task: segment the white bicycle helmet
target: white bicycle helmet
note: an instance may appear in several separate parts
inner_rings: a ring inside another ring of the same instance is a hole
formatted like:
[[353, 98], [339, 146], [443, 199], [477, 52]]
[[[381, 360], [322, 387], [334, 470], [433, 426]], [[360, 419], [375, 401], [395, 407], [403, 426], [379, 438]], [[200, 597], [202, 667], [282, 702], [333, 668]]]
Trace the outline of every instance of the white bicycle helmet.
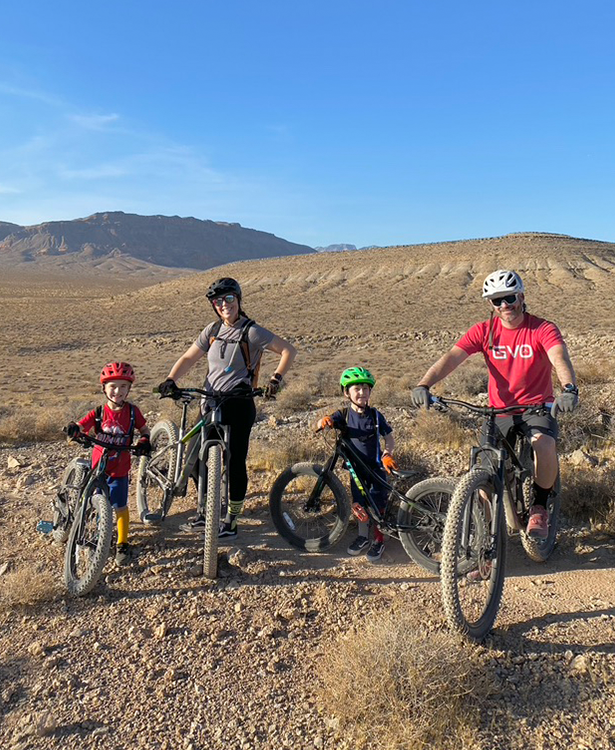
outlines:
[[483, 290], [482, 297], [489, 299], [516, 293], [524, 293], [524, 285], [519, 275], [514, 271], [510, 270], [500, 269], [487, 276], [483, 284]]

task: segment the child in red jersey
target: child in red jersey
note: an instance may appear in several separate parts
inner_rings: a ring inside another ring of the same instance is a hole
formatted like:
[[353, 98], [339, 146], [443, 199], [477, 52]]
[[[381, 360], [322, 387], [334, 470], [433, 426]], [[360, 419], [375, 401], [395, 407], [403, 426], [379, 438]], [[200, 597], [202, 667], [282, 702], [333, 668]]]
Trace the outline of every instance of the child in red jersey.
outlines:
[[[137, 444], [140, 454], [148, 453], [150, 449], [149, 430], [146, 425], [146, 421], [141, 412], [135, 405], [126, 400], [135, 378], [133, 367], [126, 362], [110, 362], [103, 367], [100, 377], [103, 392], [107, 403], [92, 410], [78, 422], [71, 422], [66, 430], [69, 437], [74, 437], [82, 431], [87, 434], [94, 428], [96, 438], [111, 445], [129, 445], [132, 441], [134, 429], [138, 430], [141, 436]], [[128, 492], [130, 465], [130, 454], [127, 450], [109, 454], [106, 472], [110, 493], [110, 501], [116, 511], [118, 539], [116, 556], [115, 560], [118, 565], [127, 565], [132, 557], [132, 550], [128, 540], [129, 523]], [[95, 445], [92, 454], [92, 466], [96, 466], [104, 449]]]

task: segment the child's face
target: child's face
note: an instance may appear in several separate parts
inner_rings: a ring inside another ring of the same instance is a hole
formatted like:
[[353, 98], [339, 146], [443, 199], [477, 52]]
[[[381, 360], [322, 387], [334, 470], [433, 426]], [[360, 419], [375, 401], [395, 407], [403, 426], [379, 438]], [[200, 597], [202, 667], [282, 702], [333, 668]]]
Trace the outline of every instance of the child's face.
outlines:
[[347, 388], [347, 394], [353, 404], [363, 407], [367, 406], [368, 404], [371, 393], [371, 387], [367, 384], [353, 384]]
[[131, 387], [131, 382], [124, 380], [113, 380], [105, 384], [103, 389], [108, 401], [113, 405], [119, 406], [123, 405], [127, 397]]

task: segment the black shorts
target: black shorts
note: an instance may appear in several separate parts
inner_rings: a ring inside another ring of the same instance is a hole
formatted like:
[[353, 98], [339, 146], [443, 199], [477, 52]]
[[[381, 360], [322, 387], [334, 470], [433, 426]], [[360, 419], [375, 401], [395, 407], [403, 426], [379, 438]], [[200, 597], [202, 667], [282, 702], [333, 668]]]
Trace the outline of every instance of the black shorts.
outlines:
[[[519, 433], [523, 434], [529, 438], [537, 434], [545, 434], [557, 440], [559, 434], [557, 421], [548, 413], [542, 414], [528, 413], [499, 416], [496, 419], [496, 424], [502, 433], [514, 447], [514, 434]], [[512, 429], [514, 431], [509, 436]]]

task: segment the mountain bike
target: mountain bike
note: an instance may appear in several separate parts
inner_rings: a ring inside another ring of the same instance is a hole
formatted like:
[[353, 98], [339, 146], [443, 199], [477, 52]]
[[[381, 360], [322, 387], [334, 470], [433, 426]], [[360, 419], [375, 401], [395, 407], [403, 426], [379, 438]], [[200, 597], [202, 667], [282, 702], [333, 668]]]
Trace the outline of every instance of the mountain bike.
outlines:
[[[164, 419], [156, 423], [151, 431], [150, 439], [152, 450], [150, 457], [143, 457], [138, 468], [137, 491], [137, 505], [141, 521], [147, 524], [161, 523], [168, 516], [174, 498], [186, 495], [188, 482], [191, 476], [197, 478], [197, 507], [205, 516], [203, 572], [207, 578], [215, 578], [217, 573], [218, 538], [221, 514], [226, 512], [228, 505], [228, 479], [230, 427], [221, 422], [221, 406], [229, 398], [249, 398], [263, 395], [264, 389], [236, 390], [223, 393], [208, 391], [198, 388], [179, 389], [177, 400], [183, 405], [179, 429], [172, 421]], [[188, 409], [193, 400], [204, 397], [211, 407], [192, 428], [187, 429]]]
[[[414, 562], [433, 573], [439, 573], [442, 535], [448, 506], [454, 489], [454, 481], [443, 477], [428, 479], [416, 484], [403, 494], [373, 471], [346, 437], [343, 430], [336, 429], [335, 447], [331, 456], [323, 465], [307, 462], [296, 463], [285, 470], [277, 477], [271, 489], [269, 500], [271, 516], [276, 529], [284, 539], [296, 548], [310, 552], [321, 552], [334, 546], [345, 534], [352, 511], [358, 516], [363, 511], [383, 533], [400, 540], [405, 551]], [[350, 473], [364, 500], [364, 506], [354, 508], [348, 493], [335, 473], [338, 464]], [[380, 511], [364, 485], [369, 483], [383, 487], [389, 495], [384, 511]], [[418, 472], [395, 470], [391, 474], [397, 479], [416, 478]]]
[[110, 453], [128, 450], [134, 452], [135, 446], [112, 445], [82, 433], [71, 439], [87, 448], [97, 445], [104, 449], [96, 466], [92, 467], [89, 461], [80, 458], [71, 460], [64, 473], [60, 488], [53, 502], [53, 520], [51, 532], [55, 542], [67, 542], [65, 553], [63, 578], [65, 586], [71, 595], [82, 596], [90, 592], [98, 580], [108, 559], [113, 535], [113, 513], [109, 498], [109, 490], [105, 473]]
[[471, 450], [470, 469], [458, 482], [450, 503], [442, 543], [441, 585], [445, 613], [451, 627], [475, 642], [481, 642], [490, 631], [497, 617], [504, 586], [507, 535], [519, 534], [523, 547], [530, 558], [538, 562], [545, 562], [555, 547], [560, 506], [560, 486], [558, 477], [547, 503], [549, 531], [544, 540], [528, 537], [525, 532], [531, 506], [534, 465], [530, 440], [514, 425], [505, 436], [498, 427], [497, 416], [504, 414], [548, 414], [551, 410], [551, 404], [532, 406], [515, 405], [503, 408], [484, 407], [453, 399], [432, 397], [431, 402], [436, 408], [461, 407], [485, 418], [480, 444]]

